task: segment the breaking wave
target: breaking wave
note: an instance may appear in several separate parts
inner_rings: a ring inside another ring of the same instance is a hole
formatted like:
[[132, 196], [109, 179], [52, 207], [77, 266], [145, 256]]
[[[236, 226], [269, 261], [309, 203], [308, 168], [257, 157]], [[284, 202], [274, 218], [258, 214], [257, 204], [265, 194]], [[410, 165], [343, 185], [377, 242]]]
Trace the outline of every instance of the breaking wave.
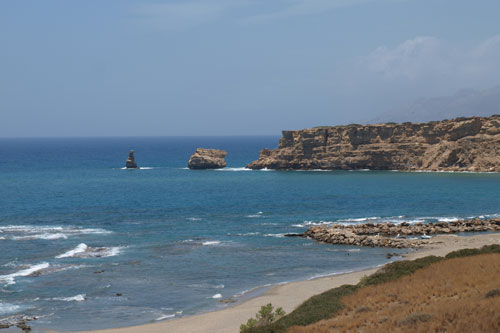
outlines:
[[5, 235], [1, 237], [9, 238], [13, 240], [47, 240], [66, 239], [73, 236], [89, 234], [109, 234], [113, 232], [99, 228], [84, 228], [73, 226], [45, 226], [23, 225], [11, 225], [7, 226], [0, 226], [0, 233]]
[[73, 249], [68, 251], [55, 257], [56, 259], [67, 258], [92, 258], [109, 257], [118, 255], [122, 249], [122, 247], [90, 247], [83, 243], [78, 245]]
[[3, 282], [8, 285], [15, 284], [15, 279], [19, 277], [24, 277], [29, 276], [39, 271], [46, 269], [50, 266], [50, 264], [46, 262], [44, 262], [39, 264], [30, 266], [29, 268], [23, 269], [13, 273], [6, 275], [1, 275], [0, 277], [0, 281]]

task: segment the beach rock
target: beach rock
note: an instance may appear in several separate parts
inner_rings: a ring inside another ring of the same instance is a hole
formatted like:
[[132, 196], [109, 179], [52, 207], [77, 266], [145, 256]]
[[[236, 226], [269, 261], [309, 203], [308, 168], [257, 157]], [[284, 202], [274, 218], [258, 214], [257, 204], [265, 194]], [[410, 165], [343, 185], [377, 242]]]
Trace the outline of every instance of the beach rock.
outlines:
[[[500, 222], [498, 218], [492, 219], [479, 219], [432, 223], [424, 224], [420, 223], [412, 225], [406, 222], [398, 225], [394, 225], [390, 223], [373, 225], [369, 223], [365, 224], [349, 225], [344, 225], [340, 224], [331, 226], [312, 226], [307, 231], [302, 234], [288, 234], [284, 236], [297, 236], [308, 237], [320, 242], [341, 245], [348, 245], [397, 248], [417, 248], [429, 242], [423, 235], [434, 234], [446, 234], [462, 232], [495, 231], [500, 231]], [[389, 258], [394, 255], [389, 253], [385, 256]], [[400, 235], [393, 239], [394, 235]], [[420, 236], [423, 238], [415, 237], [409, 236]]]
[[433, 171], [500, 172], [500, 114], [489, 117], [460, 118], [426, 123], [405, 123], [399, 124], [391, 123], [371, 125], [352, 124], [345, 126], [327, 126], [301, 130], [283, 131], [278, 148], [273, 150], [263, 149], [258, 160], [246, 166], [251, 169], [277, 169], [292, 170], [296, 169], [353, 170], [367, 169], [374, 170], [394, 170], [411, 171], [424, 170]]
[[226, 167], [226, 163], [224, 159], [228, 153], [224, 150], [212, 149], [197, 148], [194, 154], [190, 158], [188, 164], [188, 169], [215, 169], [222, 168]]
[[126, 161], [126, 168], [129, 169], [137, 169], [138, 167], [135, 161], [134, 154], [134, 150], [130, 150], [129, 153], [129, 155]]

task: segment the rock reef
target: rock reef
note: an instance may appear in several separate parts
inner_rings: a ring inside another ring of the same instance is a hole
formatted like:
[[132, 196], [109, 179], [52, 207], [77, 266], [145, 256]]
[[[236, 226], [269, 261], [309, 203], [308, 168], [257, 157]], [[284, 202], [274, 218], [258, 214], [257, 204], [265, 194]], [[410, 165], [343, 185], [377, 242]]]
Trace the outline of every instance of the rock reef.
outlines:
[[215, 169], [227, 167], [226, 166], [225, 158], [227, 154], [225, 150], [212, 149], [197, 148], [195, 152], [191, 156], [188, 162], [188, 169]]
[[128, 157], [126, 161], [126, 168], [129, 169], [137, 169], [138, 167], [137, 163], [135, 162], [134, 151], [135, 150], [130, 150], [129, 153]]
[[246, 166], [251, 169], [271, 169], [292, 170], [296, 169], [309, 170], [313, 169], [336, 170], [357, 170], [361, 169], [415, 171], [419, 170], [444, 171], [500, 172], [500, 114], [489, 117], [460, 118], [424, 123], [390, 123], [370, 125], [351, 124], [346, 126], [320, 127], [302, 130], [284, 131], [278, 148], [273, 150], [263, 149], [258, 160]]
[[406, 222], [400, 224], [384, 223], [374, 224], [370, 223], [354, 225], [344, 225], [340, 224], [331, 226], [315, 226], [311, 227], [304, 233], [299, 235], [303, 237], [307, 237], [320, 242], [338, 245], [347, 245], [396, 248], [415, 248], [427, 243], [428, 239], [423, 239], [416, 237], [404, 238], [410, 236], [417, 236], [466, 232], [500, 231], [500, 218], [496, 218], [485, 220], [477, 218], [450, 222], [423, 223], [410, 224]]

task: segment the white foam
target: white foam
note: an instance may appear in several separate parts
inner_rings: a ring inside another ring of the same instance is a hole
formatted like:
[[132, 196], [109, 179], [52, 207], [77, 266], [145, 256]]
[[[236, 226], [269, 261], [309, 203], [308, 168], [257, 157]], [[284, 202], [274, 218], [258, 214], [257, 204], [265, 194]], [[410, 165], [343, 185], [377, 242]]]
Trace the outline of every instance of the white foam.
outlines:
[[337, 272], [322, 274], [316, 275], [309, 278], [308, 279], [308, 280], [312, 280], [316, 279], [321, 278], [332, 276], [338, 275], [351, 273], [355, 271], [343, 271], [341, 272]]
[[204, 242], [201, 244], [207, 246], [212, 245], [217, 245], [221, 243], [220, 241], [207, 241], [205, 242]]
[[166, 319], [175, 317], [176, 314], [169, 314], [167, 315], [162, 315], [159, 317], [154, 320], [156, 321], [160, 321]]
[[362, 222], [376, 220], [380, 219], [380, 217], [363, 217], [361, 218], [351, 218], [339, 220], [339, 221], [346, 222]]
[[291, 225], [294, 227], [305, 228], [303, 227], [313, 226], [326, 225], [330, 225], [334, 223], [335, 222], [327, 221], [321, 221], [317, 222], [311, 221], [305, 221], [301, 224], [295, 224]]
[[19, 311], [20, 307], [21, 306], [5, 303], [0, 303], [0, 315], [8, 314], [11, 313]]
[[213, 288], [218, 289], [222, 289], [226, 286], [223, 284], [219, 284], [221, 285], [217, 285]]
[[253, 236], [258, 235], [261, 233], [259, 232], [250, 232], [248, 233], [242, 233], [232, 234], [228, 233], [229, 236], [233, 235], [234, 236]]
[[109, 257], [118, 255], [124, 247], [89, 247], [85, 244], [81, 243], [73, 249], [55, 257], [57, 259], [73, 257], [84, 258], [94, 258]]
[[276, 234], [265, 234], [264, 237], [273, 237], [280, 238], [284, 237], [285, 234], [283, 233], [280, 233]]
[[237, 168], [225, 167], [227, 168], [214, 169], [217, 171], [237, 171], [252, 171], [254, 170], [244, 167], [235, 167]]
[[438, 221], [443, 222], [454, 222], [460, 220], [456, 217], [444, 217], [442, 218], [438, 218]]
[[213, 299], [217, 299], [222, 298], [222, 295], [220, 294], [216, 294], [212, 296]]
[[26, 225], [10, 225], [6, 226], [0, 226], [0, 233], [4, 234], [14, 240], [48, 240], [65, 239], [72, 236], [87, 234], [109, 234], [111, 231], [99, 228], [82, 228], [74, 226], [48, 226]]
[[74, 296], [70, 297], [52, 298], [52, 300], [64, 301], [68, 302], [73, 301], [79, 302], [87, 300], [86, 299], [86, 294], [81, 294]]
[[73, 257], [77, 254], [82, 253], [86, 251], [88, 247], [86, 244], [82, 243], [81, 243], [73, 249], [66, 252], [62, 254], [55, 257], [55, 258], [59, 259], [60, 258]]
[[36, 234], [25, 236], [13, 236], [12, 239], [15, 240], [33, 240], [37, 239], [48, 240], [63, 239], [67, 239], [68, 237], [66, 234], [62, 233], [45, 233], [41, 234]]
[[47, 268], [50, 266], [49, 263], [44, 262], [39, 264], [30, 266], [31, 267], [6, 275], [1, 275], [0, 277], [0, 281], [4, 281], [7, 285], [14, 284], [15, 284], [15, 278], [18, 277], [23, 277], [28, 276], [36, 272]]
[[186, 218], [186, 220], [193, 221], [198, 221], [202, 220], [202, 218], [194, 217], [190, 217]]
[[154, 168], [152, 167], [139, 167], [140, 170], [151, 170]]

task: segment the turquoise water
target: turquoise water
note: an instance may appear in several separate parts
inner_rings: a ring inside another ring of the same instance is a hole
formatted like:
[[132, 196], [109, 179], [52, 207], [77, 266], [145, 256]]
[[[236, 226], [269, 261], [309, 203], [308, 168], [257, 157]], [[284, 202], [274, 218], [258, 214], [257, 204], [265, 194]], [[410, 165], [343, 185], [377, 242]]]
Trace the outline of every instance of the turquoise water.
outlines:
[[[165, 137], [159, 138], [28, 139], [0, 139], [0, 317], [21, 313], [43, 317], [32, 324], [36, 329], [53, 328], [62, 330], [102, 328], [139, 324], [183, 316], [225, 307], [218, 300], [228, 298], [240, 300], [256, 287], [328, 274], [356, 270], [386, 263], [387, 249], [344, 247], [318, 244], [306, 239], [282, 237], [284, 233], [305, 231], [308, 226], [321, 223], [353, 223], [387, 221], [434, 221], [476, 216], [496, 216], [500, 211], [500, 174], [476, 174], [339, 171], [324, 172], [250, 171], [242, 168], [257, 157], [261, 147], [275, 148], [279, 137]], [[219, 148], [228, 150], [228, 168], [221, 170], [191, 171], [185, 168], [190, 155], [197, 147]], [[129, 149], [135, 149], [140, 170], [122, 170]]]

